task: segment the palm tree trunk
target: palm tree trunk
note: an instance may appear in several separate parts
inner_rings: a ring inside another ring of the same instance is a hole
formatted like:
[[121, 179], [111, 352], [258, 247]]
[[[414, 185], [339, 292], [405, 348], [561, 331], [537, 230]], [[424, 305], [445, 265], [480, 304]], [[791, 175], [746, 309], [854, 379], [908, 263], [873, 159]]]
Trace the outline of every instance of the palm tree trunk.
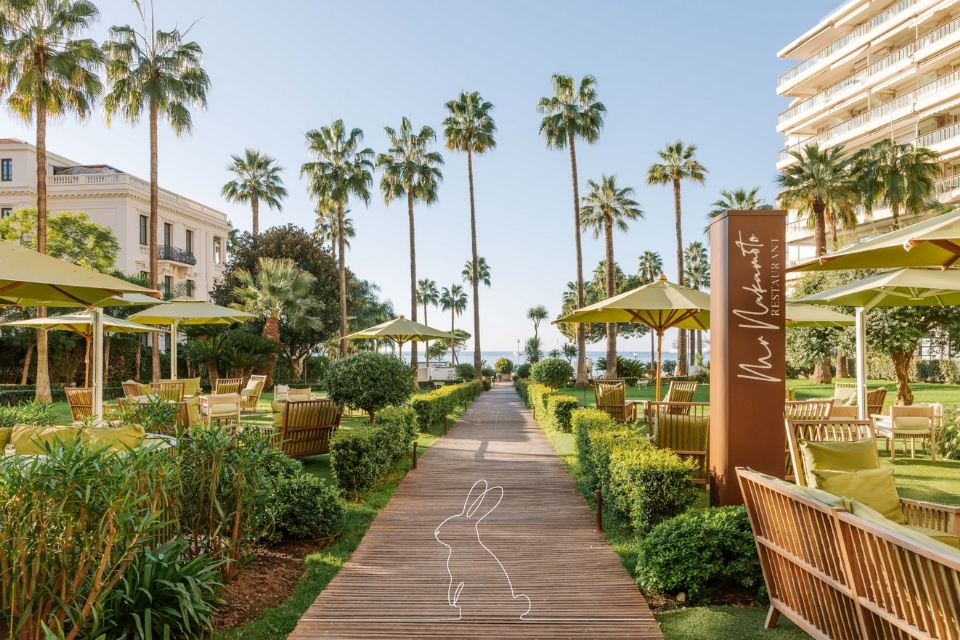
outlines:
[[[408, 180], [407, 191], [410, 244], [411, 299], [411, 320], [417, 321], [417, 293], [415, 235], [414, 200], [412, 182]], [[418, 368], [418, 351], [416, 341], [411, 341], [411, 367], [414, 373], [414, 384], [416, 389], [419, 389], [417, 372]]]
[[900, 229], [899, 218], [899, 204], [894, 202], [891, 206], [891, 212], [893, 224], [894, 229]]
[[[451, 344], [450, 348], [451, 354], [451, 366], [455, 366], [456, 364], [455, 344], [456, 340], [455, 337], [451, 339]], [[451, 335], [455, 335], [455, 306], [451, 306]]]
[[104, 334], [104, 353], [103, 376], [102, 382], [105, 387], [108, 379], [110, 349], [111, 339], [110, 334]]
[[[606, 294], [607, 298], [613, 297], [616, 293], [615, 270], [613, 236], [613, 221], [611, 216], [607, 215], [605, 221], [606, 285]], [[612, 379], [617, 377], [617, 323], [606, 323], [607, 343], [606, 366], [606, 378]]]
[[[149, 250], [150, 288], [158, 289], [158, 257], [157, 253], [158, 213], [158, 132], [158, 107], [155, 100], [151, 100], [149, 116], [150, 154], [150, 217]], [[156, 331], [152, 338], [152, 382], [161, 380], [159, 344], [160, 333]]]
[[[428, 379], [429, 377], [429, 340], [424, 341], [425, 348], [424, 350], [426, 363], [428, 367]], [[427, 302], [424, 300], [423, 305], [424, 325], [428, 326], [427, 317]]]
[[29, 371], [32, 359], [32, 354], [37, 341], [28, 341], [28, 345], [26, 354], [25, 361], [20, 383], [22, 386], [27, 384], [28, 380]]
[[824, 255], [826, 251], [825, 214], [825, 203], [819, 199], [814, 199], [812, 203], [812, 207], [814, 215], [815, 229], [815, 251], [817, 257]]
[[344, 246], [344, 228], [343, 203], [337, 203], [337, 225], [338, 235], [337, 242], [332, 244], [340, 245], [337, 253], [339, 276], [340, 332], [340, 357], [346, 356], [348, 352], [347, 335], [347, 291], [345, 267]]
[[[263, 336], [272, 340], [279, 346], [280, 345], [279, 322], [280, 318], [269, 316], [265, 318], [265, 323], [262, 332]], [[264, 388], [268, 388], [274, 386], [274, 374], [278, 357], [278, 353], [272, 353], [268, 358], [265, 368], [266, 379], [264, 383]]]
[[212, 390], [215, 390], [216, 388], [219, 377], [218, 365], [217, 360], [209, 360], [206, 362], [208, 370], [208, 376]]
[[472, 149], [468, 147], [468, 175], [470, 202], [472, 254], [472, 274], [474, 329], [474, 365], [478, 379], [482, 379], [482, 374], [480, 332], [479, 288], [478, 255], [475, 210], [475, 201], [473, 180]]
[[[575, 138], [571, 134], [569, 138], [574, 206], [577, 283], [577, 307], [581, 309], [584, 305], [584, 288], [582, 258], [580, 208], [577, 165], [575, 147]], [[576, 323], [578, 354], [575, 387], [585, 389], [588, 385], [586, 365], [586, 346], [585, 327], [583, 323]]]
[[[682, 236], [682, 217], [680, 180], [675, 178], [673, 184], [675, 211], [675, 227], [677, 243], [678, 285], [685, 285], [684, 276], [683, 249]], [[687, 374], [686, 351], [686, 333], [682, 330], [678, 330], [677, 368], [676, 375], [682, 376]]]
[[[47, 197], [46, 182], [47, 172], [46, 127], [47, 115], [45, 105], [38, 101], [36, 111], [37, 141], [37, 251], [42, 254], [46, 254], [47, 228]], [[36, 391], [35, 400], [42, 402], [52, 402], [48, 358], [48, 340], [47, 331], [43, 329], [37, 329], [37, 352]], [[37, 314], [38, 318], [47, 317], [47, 311], [45, 307], [39, 307]]]
[[258, 199], [255, 195], [251, 197], [252, 217], [252, 226], [253, 236], [257, 236], [259, 233], [259, 203]]

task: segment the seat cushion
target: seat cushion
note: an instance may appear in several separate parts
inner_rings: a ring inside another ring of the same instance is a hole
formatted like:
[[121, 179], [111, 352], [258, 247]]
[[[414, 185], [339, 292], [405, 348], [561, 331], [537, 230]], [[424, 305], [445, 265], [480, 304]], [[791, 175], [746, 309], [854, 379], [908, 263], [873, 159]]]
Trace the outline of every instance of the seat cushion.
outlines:
[[180, 381], [185, 383], [184, 386], [184, 395], [195, 396], [199, 394], [200, 390], [200, 376], [195, 378], [181, 379]]
[[879, 468], [875, 442], [871, 439], [852, 442], [831, 441], [825, 442], [801, 440], [799, 444], [806, 472], [806, 486], [817, 487], [817, 482], [811, 471], [818, 470], [838, 470], [875, 469]]
[[0, 447], [5, 447], [10, 441], [12, 427], [0, 427]]
[[893, 468], [865, 469], [847, 471], [831, 470], [813, 470], [812, 473], [817, 480], [817, 488], [837, 496], [858, 501], [873, 509], [888, 519], [899, 524], [905, 524], [905, 519], [902, 513], [898, 494], [894, 483]]
[[22, 455], [46, 454], [45, 444], [54, 444], [58, 441], [65, 443], [78, 437], [80, 433], [80, 428], [72, 426], [61, 427], [55, 426], [15, 425], [12, 430], [9, 442], [15, 445], [17, 454]]
[[236, 414], [239, 409], [239, 405], [236, 403], [227, 403], [223, 404], [217, 404], [209, 406], [208, 413], [211, 415], [225, 415]]
[[271, 408], [273, 413], [281, 413], [285, 410], [286, 402], [284, 401], [275, 401], [271, 403]]
[[913, 531], [930, 537], [937, 541], [956, 549], [960, 550], [960, 537], [944, 532], [917, 525], [903, 525], [907, 528]]
[[924, 533], [917, 531], [912, 527], [904, 526], [891, 521], [869, 507], [852, 499], [848, 507], [851, 513], [871, 523], [893, 531], [927, 547], [956, 559], [960, 559], [960, 550], [953, 547]]
[[119, 427], [84, 427], [81, 432], [81, 439], [86, 447], [97, 449], [108, 447], [113, 450], [135, 449], [141, 446], [146, 435], [143, 427], [139, 425], [127, 425]]
[[900, 432], [908, 431], [929, 434], [931, 427], [931, 423], [929, 418], [920, 416], [899, 416], [893, 419], [895, 431]]
[[848, 504], [842, 498], [835, 495], [819, 489], [811, 487], [805, 487], [750, 469], [754, 473], [772, 482], [786, 490], [798, 493], [806, 497], [817, 501], [831, 507], [846, 509]]

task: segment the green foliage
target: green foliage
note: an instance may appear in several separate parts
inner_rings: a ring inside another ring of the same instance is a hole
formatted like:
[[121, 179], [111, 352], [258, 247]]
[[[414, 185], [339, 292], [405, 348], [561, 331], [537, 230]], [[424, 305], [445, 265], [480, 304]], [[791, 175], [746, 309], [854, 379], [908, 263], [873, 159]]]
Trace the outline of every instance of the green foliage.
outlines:
[[677, 361], [668, 359], [663, 361], [662, 367], [664, 374], [669, 376], [674, 374], [676, 370], [677, 366]]
[[314, 539], [333, 535], [338, 531], [344, 515], [344, 508], [339, 499], [339, 492], [336, 487], [330, 486], [315, 476], [304, 474], [281, 480], [276, 492], [277, 508], [277, 527], [285, 537], [300, 539]]
[[578, 460], [580, 465], [580, 469], [587, 487], [591, 489], [598, 487], [599, 481], [598, 470], [594, 462], [592, 451], [591, 433], [594, 429], [598, 431], [619, 429], [614, 421], [603, 411], [595, 409], [577, 409], [571, 412], [570, 418]]
[[[64, 212], [47, 216], [47, 254], [79, 266], [107, 273], [114, 269], [120, 249], [119, 243], [110, 227], [93, 222], [85, 212]], [[18, 243], [35, 250], [36, 246], [37, 215], [35, 209], [18, 209], [0, 221], [0, 238]]]
[[495, 376], [497, 372], [494, 368], [487, 366], [482, 366], [481, 371], [482, 375], [485, 377], [491, 378]]
[[512, 373], [514, 366], [513, 362], [510, 358], [501, 357], [494, 362], [494, 367], [496, 371], [502, 374], [507, 374]]
[[477, 373], [473, 364], [467, 363], [461, 363], [455, 366], [455, 376], [459, 379], [466, 381], [472, 381], [477, 377]]
[[394, 412], [384, 412], [378, 424], [352, 429], [341, 429], [331, 438], [330, 451], [331, 465], [338, 484], [341, 489], [355, 497], [362, 491], [373, 488], [392, 463], [407, 454], [408, 450], [416, 435], [414, 417], [411, 409], [398, 409]]
[[527, 406], [533, 410], [535, 416], [543, 417], [547, 409], [547, 404], [549, 397], [552, 392], [550, 388], [544, 385], [535, 383], [528, 385], [527, 390], [528, 399]]
[[522, 379], [526, 379], [530, 378], [531, 373], [532, 365], [528, 363], [523, 363], [517, 367], [517, 376]]
[[642, 446], [620, 446], [613, 449], [610, 455], [609, 464], [610, 487], [618, 512], [627, 517], [637, 532], [645, 533], [660, 523], [681, 514], [694, 503], [697, 493], [694, 478], [697, 467], [692, 461], [683, 460], [673, 452], [646, 445]]
[[54, 426], [57, 417], [56, 408], [50, 403], [33, 401], [28, 403], [15, 406], [0, 406], [0, 427], [12, 427], [18, 424], [25, 424], [45, 426]]
[[453, 412], [457, 406], [465, 406], [481, 393], [481, 381], [472, 381], [472, 382], [453, 385], [447, 385], [426, 393], [417, 394], [410, 399], [409, 405], [416, 415], [416, 424], [420, 431], [425, 432], [432, 426], [440, 424], [446, 416]]
[[[629, 359], [617, 356], [617, 376], [620, 378], [638, 378], [643, 376], [647, 372], [648, 364], [638, 360]], [[606, 357], [601, 357], [596, 359], [595, 370], [602, 372], [606, 370]]]
[[414, 388], [413, 376], [409, 367], [401, 360], [392, 356], [370, 352], [360, 352], [338, 360], [332, 364], [324, 383], [329, 393], [330, 399], [338, 403], [342, 403], [352, 408], [366, 411], [373, 422], [376, 412], [390, 405], [401, 405], [406, 403]]
[[566, 433], [570, 433], [572, 429], [571, 422], [571, 413], [579, 407], [579, 401], [574, 396], [555, 394], [549, 397], [547, 401], [547, 417], [552, 427], [557, 430]]
[[673, 594], [684, 590], [693, 602], [707, 599], [714, 588], [725, 585], [752, 588], [762, 585], [762, 573], [746, 510], [739, 506], [689, 511], [658, 525], [639, 543], [636, 579], [639, 586], [646, 591]]
[[532, 381], [555, 389], [566, 386], [569, 381], [574, 375], [573, 368], [569, 362], [561, 358], [548, 358], [536, 363], [531, 369], [530, 376]]
[[158, 433], [168, 435], [176, 435], [177, 418], [179, 411], [178, 407], [157, 396], [148, 396], [147, 401], [143, 402], [127, 402], [121, 407], [111, 408], [106, 415], [107, 419], [118, 421], [123, 424], [139, 424], [149, 433]]
[[[868, 352], [867, 373], [868, 379], [877, 380], [897, 380], [896, 368], [890, 357], [874, 353]], [[908, 369], [908, 381], [919, 381], [919, 364], [917, 360], [912, 360]]]
[[[584, 282], [584, 305], [590, 305], [607, 298], [605, 260], [601, 260], [595, 268], [591, 279]], [[643, 278], [636, 275], [627, 275], [615, 261], [614, 266], [616, 294], [621, 294], [645, 284]], [[576, 344], [576, 324], [558, 323], [555, 327], [573, 344], [566, 344], [562, 350], [564, 357], [571, 359], [577, 357]], [[646, 336], [650, 330], [648, 326], [641, 323], [625, 323], [617, 323], [617, 336], [625, 338], [636, 338]], [[569, 282], [562, 298], [561, 315], [566, 315], [577, 308], [576, 282]], [[603, 341], [606, 337], [606, 325], [602, 323], [584, 324], [586, 331], [586, 342], [591, 344]]]

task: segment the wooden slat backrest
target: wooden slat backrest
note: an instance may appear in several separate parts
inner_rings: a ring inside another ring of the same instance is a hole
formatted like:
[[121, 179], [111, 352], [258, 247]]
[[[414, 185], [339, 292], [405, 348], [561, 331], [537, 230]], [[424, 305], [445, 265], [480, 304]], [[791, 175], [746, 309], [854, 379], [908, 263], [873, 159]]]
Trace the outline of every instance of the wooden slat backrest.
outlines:
[[151, 394], [158, 396], [163, 399], [179, 402], [183, 400], [185, 384], [184, 382], [169, 381], [150, 383]]
[[605, 412], [616, 422], [626, 422], [626, 384], [625, 380], [619, 379], [594, 379], [595, 403], [596, 408]]
[[140, 383], [134, 382], [122, 382], [121, 384], [125, 397], [137, 396], [141, 395], [141, 387]]
[[857, 393], [857, 385], [853, 382], [835, 382], [833, 397], [845, 401]]
[[868, 415], [880, 414], [883, 410], [883, 405], [887, 394], [887, 390], [884, 386], [879, 388], [869, 389], [867, 391], [866, 401], [868, 408]]
[[217, 381], [216, 387], [214, 391], [215, 394], [219, 394], [238, 393], [243, 384], [243, 378], [219, 378]]
[[709, 451], [709, 403], [700, 403], [650, 402], [646, 404], [647, 422], [652, 440], [657, 447], [671, 450], [682, 457], [694, 460], [699, 467], [694, 480], [705, 485], [708, 479], [707, 466]]
[[[874, 452], [876, 456], [876, 438], [872, 424], [868, 421], [846, 420], [801, 420], [785, 419], [785, 425], [792, 465], [795, 472], [795, 481], [802, 486], [806, 486], [806, 472], [799, 446], [799, 441], [806, 440], [822, 442], [827, 441], [843, 441], [852, 442], [868, 439], [874, 441]], [[876, 464], [879, 469], [879, 456]]]
[[73, 419], [75, 421], [90, 417], [93, 413], [93, 392], [92, 388], [64, 388]]
[[[829, 418], [834, 407], [833, 400], [808, 400], [806, 401], [789, 401], [785, 402], [784, 418], [798, 420], [823, 420]], [[789, 438], [785, 438], [785, 479], [790, 480], [794, 479], [794, 470], [790, 455]]]
[[329, 453], [330, 438], [339, 426], [341, 416], [338, 406], [332, 401], [325, 399], [318, 400], [292, 401], [286, 402], [283, 426], [279, 436], [281, 449], [290, 457], [302, 457]]
[[671, 381], [666, 395], [663, 401], [675, 403], [688, 403], [693, 402], [698, 383], [694, 381]]

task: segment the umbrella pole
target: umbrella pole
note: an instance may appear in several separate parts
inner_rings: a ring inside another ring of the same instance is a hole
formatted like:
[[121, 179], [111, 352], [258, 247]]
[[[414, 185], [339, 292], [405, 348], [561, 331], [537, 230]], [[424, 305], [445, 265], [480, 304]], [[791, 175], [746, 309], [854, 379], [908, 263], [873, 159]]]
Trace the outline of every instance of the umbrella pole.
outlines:
[[866, 311], [864, 307], [856, 307], [855, 312], [856, 344], [856, 364], [857, 386], [858, 414], [860, 420], [867, 420], [869, 408], [866, 403], [867, 389], [866, 391], [867, 379], [866, 338], [865, 323], [865, 313]]
[[177, 351], [178, 342], [177, 339], [178, 321], [174, 320], [171, 326], [171, 362], [170, 366], [171, 372], [171, 380], [177, 380], [177, 360], [178, 356]]
[[85, 380], [84, 387], [89, 387], [90, 375], [91, 340], [91, 334], [84, 334], [85, 344]]
[[662, 351], [663, 329], [657, 331], [657, 360], [656, 383], [656, 387], [655, 398], [658, 403], [660, 400], [660, 388], [661, 382], [662, 360]]
[[94, 417], [99, 421], [103, 416], [103, 336], [104, 332], [103, 311], [99, 308], [91, 308], [91, 327], [92, 349], [93, 368], [91, 381], [93, 406], [92, 411]]

